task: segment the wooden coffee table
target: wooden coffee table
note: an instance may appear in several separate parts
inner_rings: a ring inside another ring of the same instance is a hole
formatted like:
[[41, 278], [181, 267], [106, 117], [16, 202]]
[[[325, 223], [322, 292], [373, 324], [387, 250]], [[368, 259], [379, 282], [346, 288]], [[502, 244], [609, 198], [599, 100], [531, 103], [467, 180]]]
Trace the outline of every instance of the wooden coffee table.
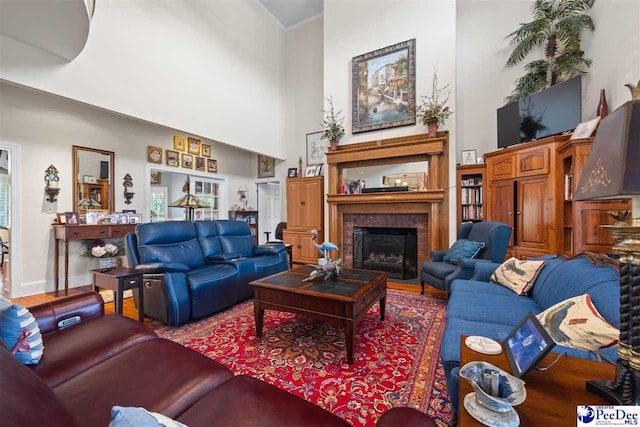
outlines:
[[340, 277], [324, 281], [306, 282], [301, 281], [308, 276], [312, 268], [303, 266], [250, 282], [254, 289], [254, 307], [257, 338], [262, 336], [264, 312], [266, 309], [305, 315], [312, 318], [333, 323], [345, 329], [347, 354], [347, 363], [353, 363], [354, 341], [356, 325], [374, 304], [379, 301], [380, 305], [380, 318], [384, 321], [388, 273], [344, 268], [340, 273]]

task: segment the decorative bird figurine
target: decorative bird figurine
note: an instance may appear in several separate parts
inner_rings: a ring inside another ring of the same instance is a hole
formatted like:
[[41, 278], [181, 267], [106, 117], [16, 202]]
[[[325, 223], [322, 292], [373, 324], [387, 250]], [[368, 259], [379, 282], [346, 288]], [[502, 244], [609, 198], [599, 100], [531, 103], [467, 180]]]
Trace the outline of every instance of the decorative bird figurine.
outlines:
[[323, 257], [329, 261], [328, 251], [333, 250], [340, 251], [338, 247], [334, 244], [330, 242], [326, 241], [320, 245], [317, 243], [318, 233], [315, 229], [311, 231], [313, 236], [311, 240], [312, 243], [317, 250]]
[[638, 99], [640, 99], [640, 80], [639, 80], [637, 85], [630, 84], [630, 83], [624, 85], [628, 87], [631, 92], [632, 98], [633, 100]]

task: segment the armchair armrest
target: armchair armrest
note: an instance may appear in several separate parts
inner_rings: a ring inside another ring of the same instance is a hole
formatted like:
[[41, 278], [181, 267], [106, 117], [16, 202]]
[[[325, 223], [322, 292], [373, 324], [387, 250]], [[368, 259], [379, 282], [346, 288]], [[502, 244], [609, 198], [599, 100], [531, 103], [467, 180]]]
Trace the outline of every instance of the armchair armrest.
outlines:
[[243, 257], [242, 253], [237, 252], [239, 253], [223, 253], [214, 255], [210, 255], [205, 258], [207, 262], [211, 261], [215, 262], [224, 261], [234, 260], [239, 259]]
[[134, 269], [140, 271], [144, 274], [148, 274], [170, 272], [187, 272], [190, 270], [188, 266], [184, 264], [176, 262], [160, 262], [156, 263], [152, 263], [138, 264]]
[[86, 292], [61, 298], [48, 302], [29, 307], [29, 310], [35, 318], [42, 333], [45, 334], [79, 322], [87, 319], [104, 315], [104, 302], [99, 294], [95, 292]]
[[285, 250], [285, 245], [278, 243], [272, 243], [274, 244], [260, 245], [254, 246], [252, 251], [252, 255], [254, 256], [275, 255]]
[[433, 262], [444, 262], [443, 258], [446, 253], [446, 251], [431, 251], [430, 256], [430, 261]]

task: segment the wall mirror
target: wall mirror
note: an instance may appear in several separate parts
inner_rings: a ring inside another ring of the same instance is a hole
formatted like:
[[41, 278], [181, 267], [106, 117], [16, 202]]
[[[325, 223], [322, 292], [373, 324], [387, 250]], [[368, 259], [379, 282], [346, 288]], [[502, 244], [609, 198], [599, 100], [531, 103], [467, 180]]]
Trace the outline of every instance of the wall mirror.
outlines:
[[79, 212], [94, 211], [101, 211], [114, 212], [114, 197], [113, 193], [114, 185], [114, 152], [85, 147], [73, 146], [73, 147], [73, 175], [75, 178], [73, 184], [73, 192], [74, 210]]

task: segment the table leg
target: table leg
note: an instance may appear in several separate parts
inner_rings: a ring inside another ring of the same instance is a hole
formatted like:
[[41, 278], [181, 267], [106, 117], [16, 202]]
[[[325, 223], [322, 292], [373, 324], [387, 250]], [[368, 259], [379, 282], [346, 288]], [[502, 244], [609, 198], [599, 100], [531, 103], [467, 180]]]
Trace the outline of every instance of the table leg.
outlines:
[[380, 317], [383, 322], [385, 320], [386, 302], [386, 296], [382, 298], [381, 298], [379, 302], [380, 306]]
[[59, 240], [54, 238], [54, 276], [55, 291], [58, 292], [59, 290]]
[[346, 320], [345, 323], [346, 347], [347, 353], [347, 360], [348, 364], [352, 364], [354, 360], [355, 331], [356, 323], [352, 320]]
[[258, 301], [254, 299], [254, 312], [256, 328], [256, 336], [259, 338], [263, 337], [262, 336], [263, 323], [264, 313], [264, 309], [262, 309], [261, 305]]
[[118, 282], [118, 286], [117, 293], [115, 300], [115, 310], [116, 314], [122, 315], [123, 309], [122, 311], [123, 305], [123, 287], [122, 280], [121, 278]]
[[69, 260], [69, 241], [65, 239], [64, 270], [65, 277], [64, 281], [64, 285], [65, 295], [69, 294], [68, 293], [68, 282]]

